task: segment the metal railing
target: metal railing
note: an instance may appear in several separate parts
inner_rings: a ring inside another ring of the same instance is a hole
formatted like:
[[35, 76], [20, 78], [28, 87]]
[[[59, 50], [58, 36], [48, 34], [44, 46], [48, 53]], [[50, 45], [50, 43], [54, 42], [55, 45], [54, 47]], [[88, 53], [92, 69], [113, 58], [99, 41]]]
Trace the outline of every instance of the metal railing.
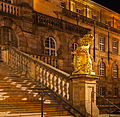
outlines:
[[91, 117], [93, 116], [92, 111], [93, 113], [94, 109], [92, 105], [92, 100], [94, 96], [95, 93], [97, 97], [96, 99], [96, 103], [99, 109], [101, 110], [102, 114], [108, 114], [109, 116], [110, 117], [110, 115], [116, 114], [115, 113], [116, 109], [118, 111], [120, 111], [120, 107], [119, 107], [110, 100], [106, 98], [102, 95], [98, 94], [100, 93], [95, 92], [91, 92]]

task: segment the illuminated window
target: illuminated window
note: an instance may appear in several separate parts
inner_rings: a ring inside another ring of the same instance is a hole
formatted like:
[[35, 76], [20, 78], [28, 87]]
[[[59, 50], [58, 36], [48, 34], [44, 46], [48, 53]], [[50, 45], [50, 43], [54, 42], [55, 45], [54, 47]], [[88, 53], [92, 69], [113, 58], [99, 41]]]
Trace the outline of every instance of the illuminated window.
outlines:
[[100, 36], [99, 39], [100, 51], [106, 52], [105, 51], [105, 37], [104, 36]]
[[56, 56], [56, 44], [55, 40], [51, 37], [50, 37], [46, 39], [45, 42], [45, 54], [47, 55]]
[[73, 63], [74, 56], [73, 51], [74, 53], [74, 49], [75, 51], [78, 45], [77, 43], [73, 43], [72, 46], [72, 61]]
[[106, 74], [106, 69], [105, 64], [106, 63], [102, 62], [100, 64], [100, 76], [105, 76]]
[[74, 11], [75, 7], [75, 3], [71, 1], [71, 11]]
[[116, 65], [114, 65], [113, 70], [113, 76], [114, 78], [118, 78], [118, 66]]
[[88, 8], [87, 9], [87, 17], [90, 18], [91, 18], [92, 11]]
[[118, 54], [118, 41], [117, 40], [113, 40], [113, 52], [114, 54]]

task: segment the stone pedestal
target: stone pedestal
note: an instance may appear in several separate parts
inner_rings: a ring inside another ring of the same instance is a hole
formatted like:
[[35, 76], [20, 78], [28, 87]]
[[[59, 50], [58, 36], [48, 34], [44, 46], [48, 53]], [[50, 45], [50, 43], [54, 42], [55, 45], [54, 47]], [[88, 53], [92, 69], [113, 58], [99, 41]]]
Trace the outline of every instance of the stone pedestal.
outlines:
[[80, 109], [80, 112], [82, 112], [86, 115], [87, 112], [88, 115], [87, 116], [90, 116], [92, 113], [92, 117], [98, 117], [99, 115], [99, 111], [96, 105], [96, 81], [98, 78], [97, 76], [93, 75], [72, 75], [71, 78], [71, 98], [74, 106]]

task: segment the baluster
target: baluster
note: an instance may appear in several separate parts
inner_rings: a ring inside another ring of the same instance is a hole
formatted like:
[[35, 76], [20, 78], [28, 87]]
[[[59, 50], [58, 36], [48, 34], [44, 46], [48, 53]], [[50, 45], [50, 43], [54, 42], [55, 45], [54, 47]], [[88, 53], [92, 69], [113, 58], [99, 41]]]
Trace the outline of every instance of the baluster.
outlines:
[[65, 83], [63, 79], [62, 82], [62, 88], [63, 92], [62, 97], [65, 97]]
[[10, 6], [8, 4], [8, 8], [6, 9], [8, 9], [8, 13], [10, 13]]
[[11, 6], [10, 5], [11, 11], [10, 13], [13, 14], [13, 7]]
[[68, 101], [70, 99], [69, 95], [70, 97], [70, 91], [69, 93], [70, 88], [69, 87], [69, 83], [67, 83], [67, 99]]
[[17, 8], [16, 11], [16, 16], [19, 16], [19, 8]]
[[43, 78], [43, 84], [44, 86], [46, 82], [45, 77], [46, 73], [44, 68], [43, 76], [44, 80]]
[[64, 94], [65, 92], [64, 96], [67, 100], [67, 83], [68, 82], [64, 81]]
[[39, 69], [38, 74], [38, 80], [40, 83], [40, 66], [39, 64], [39, 68], [38, 71]]
[[38, 60], [40, 60], [40, 56], [38, 56]]
[[50, 77], [50, 89], [53, 89], [52, 78], [53, 76], [51, 72]]
[[43, 86], [44, 84], [44, 68], [42, 68], [42, 73], [41, 74], [42, 78], [41, 76], [42, 81], [43, 82], [41, 82]]
[[45, 58], [44, 62], [47, 63], [48, 63], [46, 55]]
[[54, 63], [53, 62], [54, 58], [52, 57], [50, 57], [50, 65], [54, 66]]
[[5, 12], [5, 4], [3, 2], [3, 12]]
[[56, 79], [57, 79], [55, 75], [54, 76], [53, 82], [54, 80], [53, 85], [54, 83], [54, 90], [56, 93], [57, 88], [56, 87]]
[[61, 93], [61, 89], [60, 85], [61, 81], [60, 77], [58, 77], [58, 92], [59, 96]]
[[37, 77], [37, 81], [39, 81], [40, 77], [39, 78], [40, 70], [40, 65], [38, 63], [38, 70]]
[[49, 56], [47, 57], [48, 61], [48, 64], [52, 65], [51, 64], [50, 60], [51, 62], [51, 57]]
[[62, 82], [62, 78], [60, 78], [60, 93], [61, 91], [60, 95], [63, 96], [63, 89]]
[[49, 87], [49, 77], [48, 79], [49, 75], [49, 72], [47, 70], [47, 74], [46, 83], [46, 87]]
[[58, 94], [58, 76], [56, 76], [56, 91]]
[[44, 83], [47, 88], [47, 70], [45, 70], [45, 83]]
[[54, 62], [54, 67], [57, 67], [57, 59], [55, 57]]
[[16, 15], [16, 7], [14, 7], [14, 15]]
[[1, 5], [1, 11], [3, 11], [3, 2]]
[[5, 3], [4, 7], [4, 9], [5, 7], [4, 12], [7, 12], [7, 5]]
[[42, 68], [40, 66], [40, 70], [39, 74], [40, 72], [39, 76], [40, 80], [39, 78], [41, 85], [42, 83]]
[[50, 81], [50, 77], [51, 73], [49, 71], [48, 80], [48, 87], [51, 88], [50, 85], [51, 87]]
[[55, 82], [54, 84], [55, 77], [53, 73], [52, 82], [52, 86], [53, 84], [52, 90], [55, 90]]
[[35, 63], [35, 80], [37, 80], [38, 72], [38, 68], [37, 70], [38, 67]]

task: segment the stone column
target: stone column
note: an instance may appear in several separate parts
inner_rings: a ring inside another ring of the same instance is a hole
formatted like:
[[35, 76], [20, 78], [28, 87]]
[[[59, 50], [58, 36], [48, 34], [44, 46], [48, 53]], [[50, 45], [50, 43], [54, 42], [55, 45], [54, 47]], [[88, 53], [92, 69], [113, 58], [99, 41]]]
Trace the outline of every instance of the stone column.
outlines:
[[[71, 78], [71, 97], [73, 105], [79, 109], [80, 111], [81, 112], [85, 114], [86, 116], [90, 116], [92, 112], [92, 117], [98, 117], [99, 115], [99, 111], [96, 105], [96, 81], [98, 78], [97, 76], [93, 75], [72, 75]], [[92, 111], [91, 109], [92, 107]]]

